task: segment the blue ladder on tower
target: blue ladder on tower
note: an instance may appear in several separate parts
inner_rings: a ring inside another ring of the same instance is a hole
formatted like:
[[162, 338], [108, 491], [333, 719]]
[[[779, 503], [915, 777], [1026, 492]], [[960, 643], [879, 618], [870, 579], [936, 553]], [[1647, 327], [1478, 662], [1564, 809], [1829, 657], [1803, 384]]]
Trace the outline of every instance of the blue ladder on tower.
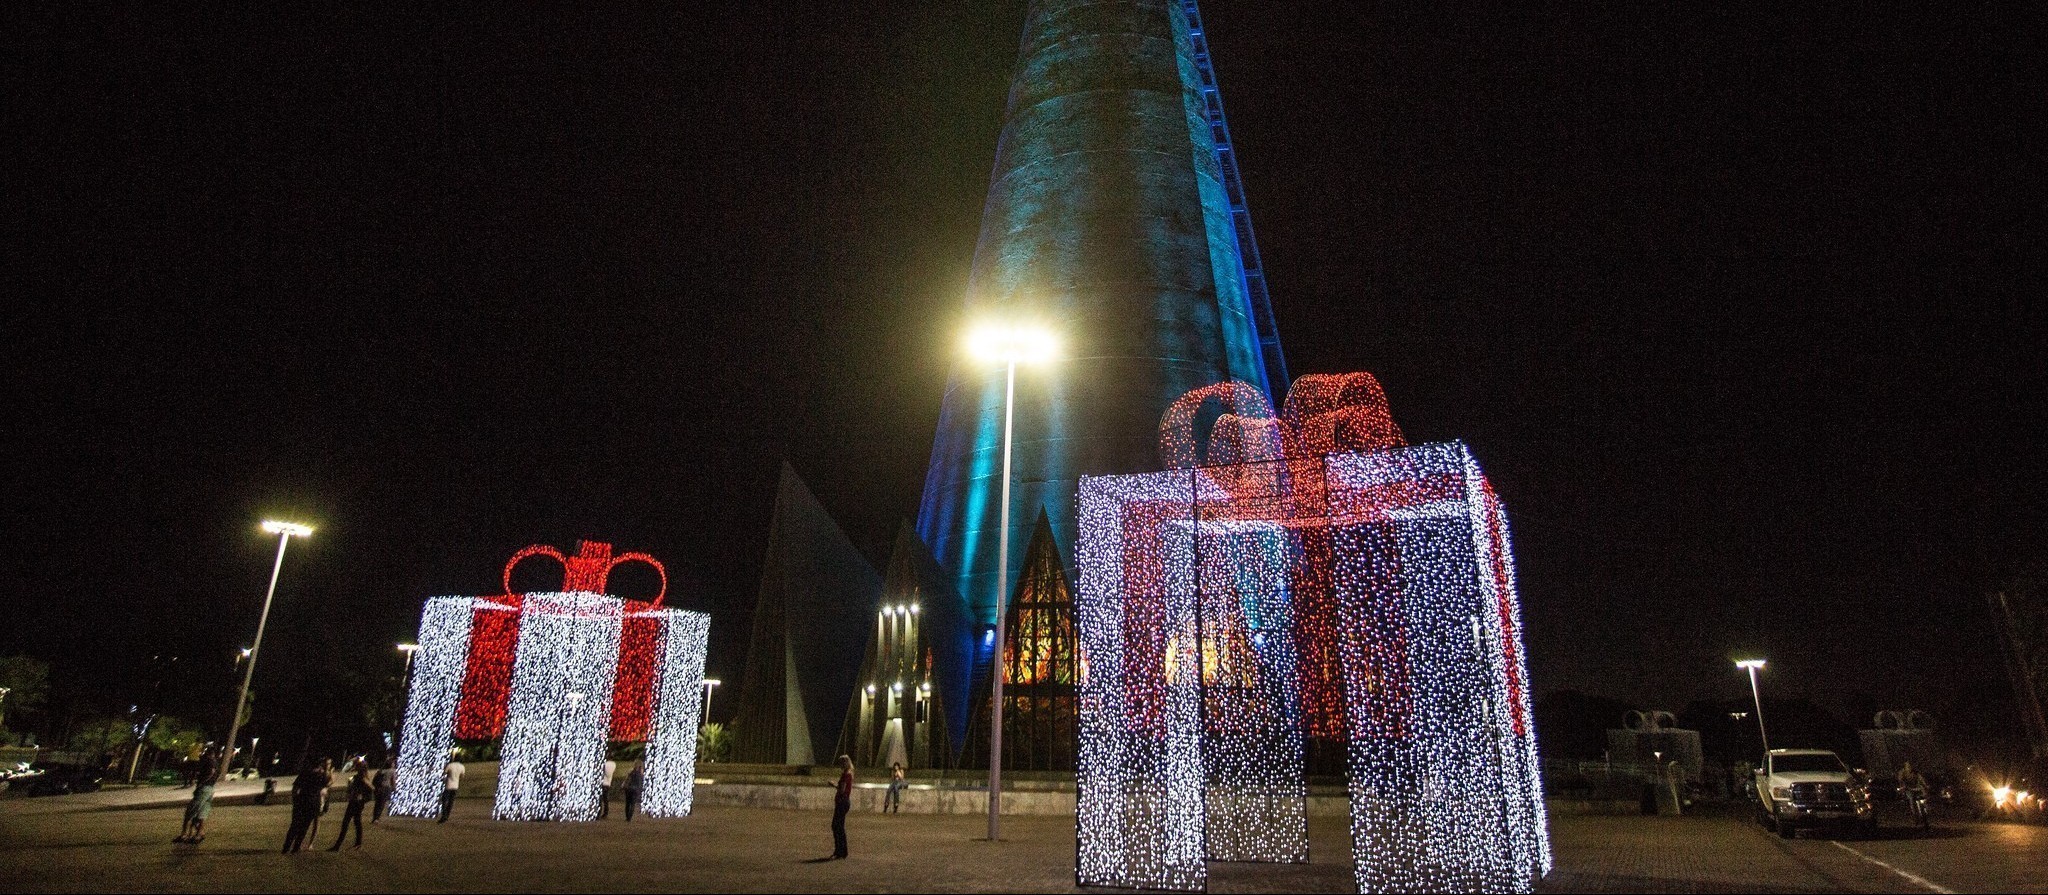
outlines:
[[1242, 268], [1247, 305], [1260, 346], [1269, 395], [1277, 402], [1288, 385], [1287, 371], [1237, 163], [1207, 45], [1197, 0], [1181, 0], [1187, 22], [1195, 60], [1201, 83], [1206, 113], [1211, 129], [1232, 219]]

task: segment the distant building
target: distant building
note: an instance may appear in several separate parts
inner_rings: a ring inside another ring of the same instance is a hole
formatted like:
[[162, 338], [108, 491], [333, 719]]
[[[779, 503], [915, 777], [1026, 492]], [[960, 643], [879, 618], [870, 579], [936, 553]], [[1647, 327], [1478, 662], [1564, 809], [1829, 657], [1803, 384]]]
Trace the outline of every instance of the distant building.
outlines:
[[948, 575], [938, 566], [911, 526], [906, 523], [899, 531], [883, 580], [881, 601], [840, 741], [840, 751], [862, 766], [885, 767], [899, 761], [911, 768], [952, 767], [957, 757], [960, 730], [949, 721], [948, 705], [972, 702], [968, 664], [971, 648], [970, 623]]
[[738, 706], [732, 725], [731, 761], [811, 766], [831, 762], [854, 691], [868, 632], [875, 621], [882, 590], [881, 579], [792, 469], [785, 463], [780, 477]]
[[[1060, 562], [1060, 552], [1046, 513], [1040, 511], [1005, 625], [1004, 663], [1006, 667], [1003, 730], [1003, 767], [1020, 770], [1071, 771], [1075, 768], [1076, 685], [1080, 668], [1071, 588]], [[977, 699], [967, 731], [967, 744], [960, 761], [961, 768], [987, 768], [991, 729], [988, 672], [978, 675]]]
[[[1159, 470], [1154, 448], [1157, 422], [1168, 405], [1187, 390], [1233, 379], [1253, 384], [1270, 397], [1288, 380], [1227, 124], [1195, 1], [1105, 0], [1089, 3], [1030, 2], [965, 297], [969, 317], [1024, 318], [1056, 328], [1063, 348], [1056, 363], [1019, 373], [1015, 399], [1012, 544], [1026, 542], [1041, 509], [1062, 552], [1076, 543], [1075, 504], [1079, 476]], [[1013, 581], [1024, 557], [1013, 550], [1008, 571], [996, 569], [1005, 379], [1001, 366], [964, 363], [954, 369], [945, 392], [919, 516], [919, 531], [982, 625], [995, 624], [1002, 571]]]

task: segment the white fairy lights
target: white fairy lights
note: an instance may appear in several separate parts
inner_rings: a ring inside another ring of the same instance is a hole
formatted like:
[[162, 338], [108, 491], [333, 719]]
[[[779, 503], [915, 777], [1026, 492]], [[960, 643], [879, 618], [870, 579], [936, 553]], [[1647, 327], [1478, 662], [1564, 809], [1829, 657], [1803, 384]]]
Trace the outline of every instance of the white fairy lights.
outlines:
[[594, 593], [527, 594], [523, 604], [511, 693], [500, 752], [500, 772], [493, 817], [511, 820], [591, 820], [597, 815], [608, 726], [623, 614], [623, 601]]
[[[1295, 385], [1304, 402], [1282, 421], [1219, 386], [1199, 400], [1232, 399], [1231, 431], [1274, 434], [1226, 445], [1234, 463], [1159, 473], [1082, 479], [1075, 615], [1081, 631], [1077, 882], [1087, 885], [1195, 890], [1206, 888], [1206, 860], [1306, 861], [1303, 737], [1339, 738], [1346, 744], [1356, 881], [1361, 891], [1528, 891], [1550, 865], [1504, 512], [1467, 449], [1460, 443], [1402, 447], [1371, 378], [1354, 374]], [[1183, 447], [1179, 416], [1194, 417], [1198, 399], [1168, 416], [1163, 454]]]
[[[429, 600], [422, 619], [419, 651], [407, 709], [393, 812], [426, 818], [438, 812], [442, 768], [452, 746], [460, 704], [489, 700], [489, 693], [468, 692], [496, 661], [496, 650], [513, 647], [511, 677], [501, 710], [504, 725], [494, 818], [526, 820], [587, 820], [596, 817], [603, 780], [602, 765], [613, 725], [614, 704], [647, 705], [644, 806], [649, 817], [679, 817], [691, 812], [709, 616], [702, 613], [659, 608], [592, 592], [530, 593], [514, 598], [443, 597]], [[495, 618], [500, 612], [516, 618], [516, 644], [475, 639], [480, 619], [492, 619], [493, 631], [514, 627]], [[653, 688], [648, 700], [623, 699], [617, 690], [641, 680]], [[622, 630], [651, 624], [651, 638], [622, 638]], [[652, 674], [622, 674], [652, 664]]]
[[[472, 620], [478, 605], [498, 605], [468, 597], [445, 597], [428, 599], [422, 618], [396, 773], [396, 787], [388, 810], [397, 816], [430, 817], [438, 814], [442, 783], [440, 772], [449, 757], [453, 741], [453, 722], [466, 668]], [[499, 611], [517, 611], [502, 607]]]
[[688, 815], [692, 811], [697, 749], [697, 732], [701, 724], [705, 688], [703, 679], [710, 618], [702, 613], [659, 609], [663, 625], [653, 713], [645, 755], [642, 808], [649, 817], [676, 817]]

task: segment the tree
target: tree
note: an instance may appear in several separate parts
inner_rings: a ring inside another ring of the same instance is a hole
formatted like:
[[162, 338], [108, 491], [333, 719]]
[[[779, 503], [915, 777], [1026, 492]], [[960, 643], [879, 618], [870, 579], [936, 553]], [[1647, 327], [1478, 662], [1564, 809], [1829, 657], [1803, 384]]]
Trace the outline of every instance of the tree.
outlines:
[[716, 762], [724, 759], [730, 751], [730, 736], [724, 725], [712, 723], [702, 725], [698, 734], [696, 748], [699, 761]]
[[150, 746], [164, 752], [184, 757], [191, 757], [193, 750], [203, 742], [204, 732], [199, 725], [173, 716], [163, 715], [157, 717], [148, 730], [147, 741]]
[[97, 764], [103, 764], [108, 754], [127, 747], [133, 741], [134, 729], [130, 721], [123, 718], [100, 717], [88, 721], [75, 730], [67, 746], [68, 751], [86, 756], [88, 761]]
[[6, 718], [18, 719], [38, 711], [47, 698], [49, 665], [25, 654], [0, 658], [0, 688], [7, 688], [7, 693], [0, 700], [0, 728], [6, 728]]

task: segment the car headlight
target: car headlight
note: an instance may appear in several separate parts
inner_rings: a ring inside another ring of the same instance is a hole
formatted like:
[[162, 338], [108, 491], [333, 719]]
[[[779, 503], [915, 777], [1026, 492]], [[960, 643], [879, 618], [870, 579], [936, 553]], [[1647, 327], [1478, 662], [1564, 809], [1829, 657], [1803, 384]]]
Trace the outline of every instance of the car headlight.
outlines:
[[1771, 786], [1770, 791], [1773, 798], [1779, 800], [1790, 800], [1793, 795], [1789, 786]]

